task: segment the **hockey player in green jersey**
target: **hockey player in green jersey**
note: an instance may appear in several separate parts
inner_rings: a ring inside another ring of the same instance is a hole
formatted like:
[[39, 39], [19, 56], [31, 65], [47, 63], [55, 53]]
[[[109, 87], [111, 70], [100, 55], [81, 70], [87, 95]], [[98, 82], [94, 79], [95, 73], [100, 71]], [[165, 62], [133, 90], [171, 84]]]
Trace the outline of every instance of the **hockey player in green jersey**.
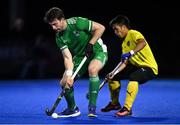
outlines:
[[75, 117], [80, 115], [80, 111], [78, 107], [75, 102], [74, 95], [74, 91], [73, 87], [74, 79], [71, 78], [73, 71], [75, 71], [78, 66], [85, 55], [87, 57], [87, 61], [86, 62], [81, 69], [78, 74], [79, 78], [81, 76], [88, 71], [89, 79], [89, 94], [90, 94], [89, 98], [88, 111], [89, 111], [88, 116], [91, 117], [95, 117], [97, 116], [96, 111], [96, 104], [100, 82], [98, 74], [101, 69], [103, 68], [106, 63], [108, 58], [107, 49], [106, 45], [103, 42], [101, 38], [102, 34], [104, 33], [105, 27], [101, 24], [83, 17], [74, 17], [67, 19], [66, 20], [63, 12], [60, 8], [56, 7], [51, 7], [46, 13], [44, 19], [44, 21], [50, 25], [55, 32], [56, 30], [56, 42], [62, 53], [64, 61], [65, 70], [62, 78], [60, 82], [61, 86], [66, 88], [65, 90], [65, 94], [64, 94], [67, 104], [67, 109], [58, 114], [61, 117]]

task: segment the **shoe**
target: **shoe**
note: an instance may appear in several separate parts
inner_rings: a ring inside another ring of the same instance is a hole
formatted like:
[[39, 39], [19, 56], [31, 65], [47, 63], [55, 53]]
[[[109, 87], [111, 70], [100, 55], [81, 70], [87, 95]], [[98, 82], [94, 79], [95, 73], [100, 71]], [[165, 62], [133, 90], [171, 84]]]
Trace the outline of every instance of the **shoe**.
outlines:
[[63, 112], [59, 113], [58, 112], [58, 117], [76, 117], [80, 115], [81, 114], [79, 109], [76, 105], [76, 108], [73, 110], [68, 109], [70, 108], [65, 109]]
[[96, 112], [96, 106], [89, 105], [88, 107], [89, 113], [88, 112], [88, 117], [97, 117]]
[[132, 110], [129, 110], [125, 107], [124, 106], [121, 110], [116, 113], [115, 112], [115, 116], [119, 117], [130, 116], [132, 115]]
[[101, 109], [102, 112], [108, 112], [112, 110], [117, 110], [121, 109], [121, 107], [120, 103], [114, 104], [111, 103], [113, 102], [109, 102], [109, 103], [106, 107]]

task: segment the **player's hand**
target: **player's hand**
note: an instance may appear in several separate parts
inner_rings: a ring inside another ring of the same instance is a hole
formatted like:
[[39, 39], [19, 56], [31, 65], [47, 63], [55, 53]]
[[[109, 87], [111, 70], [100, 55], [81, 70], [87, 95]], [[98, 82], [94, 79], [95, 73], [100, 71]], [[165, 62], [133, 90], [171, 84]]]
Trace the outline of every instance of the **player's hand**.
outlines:
[[71, 76], [67, 76], [67, 79], [66, 84], [68, 87], [72, 87], [74, 82], [74, 79], [71, 78]]
[[60, 84], [63, 88], [66, 84], [66, 81], [64, 77], [60, 80]]
[[88, 44], [86, 48], [85, 54], [87, 58], [91, 57], [91, 56], [93, 53], [93, 44], [89, 43]]
[[130, 52], [122, 54], [121, 57], [122, 62], [123, 62], [128, 59], [132, 56], [134, 55], [134, 51], [132, 49]]
[[106, 79], [109, 80], [113, 79], [114, 75], [113, 74], [115, 73], [111, 72], [106, 75]]
[[74, 80], [70, 77], [72, 76], [68, 76], [64, 75], [60, 82], [60, 85], [68, 89], [73, 86]]

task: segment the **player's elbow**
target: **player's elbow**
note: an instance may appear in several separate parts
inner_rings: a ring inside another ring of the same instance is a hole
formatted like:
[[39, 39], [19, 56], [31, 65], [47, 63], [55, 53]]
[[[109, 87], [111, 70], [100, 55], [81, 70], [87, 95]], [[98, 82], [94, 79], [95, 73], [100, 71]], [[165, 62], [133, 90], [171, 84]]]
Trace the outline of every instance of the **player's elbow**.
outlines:
[[105, 26], [103, 25], [101, 25], [101, 29], [104, 33], [105, 29]]
[[142, 43], [143, 47], [145, 47], [147, 43], [144, 41]]

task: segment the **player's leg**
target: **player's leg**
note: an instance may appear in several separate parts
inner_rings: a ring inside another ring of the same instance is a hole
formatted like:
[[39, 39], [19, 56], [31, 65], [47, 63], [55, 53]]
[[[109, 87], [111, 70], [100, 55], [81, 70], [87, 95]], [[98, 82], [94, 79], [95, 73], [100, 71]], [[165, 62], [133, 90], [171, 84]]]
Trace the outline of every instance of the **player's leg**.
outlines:
[[60, 118], [61, 117], [75, 117], [80, 115], [80, 111], [78, 107], [75, 102], [74, 95], [74, 88], [72, 87], [69, 89], [65, 89], [65, 92], [64, 96], [66, 100], [68, 106], [65, 110], [58, 114]]
[[130, 74], [129, 78], [130, 80], [127, 87], [126, 96], [125, 102], [123, 107], [120, 111], [116, 113], [116, 116], [125, 116], [132, 115], [132, 107], [134, 102], [136, 98], [136, 96], [138, 92], [139, 84], [142, 84], [149, 80], [153, 79], [155, 76], [153, 72], [150, 68], [141, 68], [139, 69], [134, 72]]
[[114, 80], [109, 80], [108, 83], [109, 88], [111, 97], [111, 102], [109, 102], [109, 104], [100, 110], [103, 112], [108, 112], [112, 110], [117, 110], [121, 109], [121, 106], [119, 102], [119, 96], [121, 85], [122, 84], [118, 81]]
[[121, 87], [121, 83], [120, 80], [125, 79], [128, 77], [129, 73], [131, 70], [132, 69], [131, 66], [128, 65], [125, 69], [116, 75], [115, 75], [113, 79], [108, 81], [108, 85], [109, 87], [111, 100], [109, 104], [108, 104], [103, 108], [100, 110], [103, 112], [108, 112], [113, 110], [117, 110], [121, 109], [121, 106], [119, 100], [119, 95]]
[[[67, 104], [67, 107], [69, 107], [60, 113], [59, 114], [60, 117], [75, 117], [80, 115], [80, 111], [78, 107], [75, 102], [74, 95], [74, 90], [73, 85], [72, 87], [65, 89], [65, 93], [64, 96], [66, 100]], [[73, 61], [74, 65], [74, 69], [72, 70], [76, 71], [77, 68], [81, 62], [83, 58], [84, 57], [80, 58], [82, 57], [74, 57], [73, 59], [74, 63]], [[81, 72], [84, 71], [84, 68], [87, 67], [87, 63], [86, 61], [78, 73], [77, 77], [81, 77], [79, 76], [83, 73]]]
[[96, 103], [98, 95], [100, 82], [99, 75], [98, 77], [99, 72], [103, 67], [107, 61], [107, 53], [100, 52], [100, 53], [95, 54], [94, 58], [91, 61], [88, 67], [89, 77], [89, 107], [88, 105], [89, 112], [88, 116], [90, 117], [94, 117], [98, 116], [96, 114]]
[[118, 116], [125, 116], [132, 115], [132, 110], [131, 109], [134, 101], [138, 92], [138, 82], [136, 81], [129, 81], [127, 88], [126, 94], [126, 98], [125, 103], [123, 107], [120, 111], [115, 114]]

